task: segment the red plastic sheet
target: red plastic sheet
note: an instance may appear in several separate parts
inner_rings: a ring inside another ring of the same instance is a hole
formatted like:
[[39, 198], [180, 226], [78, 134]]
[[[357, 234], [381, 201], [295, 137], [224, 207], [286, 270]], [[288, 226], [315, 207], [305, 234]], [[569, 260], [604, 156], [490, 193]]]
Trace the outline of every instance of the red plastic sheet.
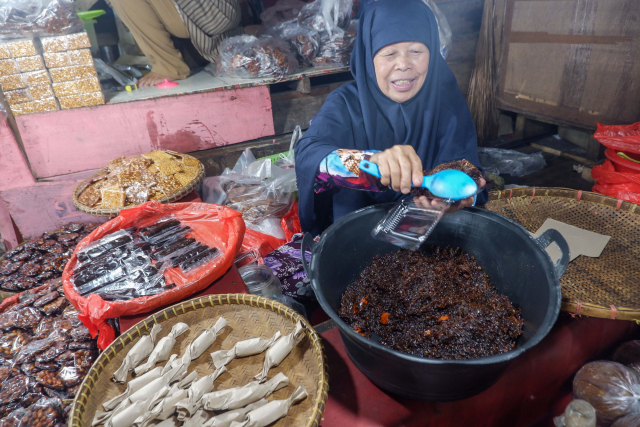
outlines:
[[287, 242], [290, 242], [295, 234], [301, 233], [302, 231], [298, 214], [298, 201], [295, 201], [290, 210], [282, 219], [281, 224], [284, 230]]
[[[96, 229], [77, 246], [63, 273], [63, 279], [65, 294], [69, 301], [82, 313], [78, 316], [89, 329], [93, 337], [99, 334], [98, 343], [99, 349], [104, 349], [115, 339], [115, 333], [106, 319], [149, 312], [163, 306], [178, 302], [205, 288], [225, 273], [231, 266], [243, 240], [245, 227], [241, 214], [227, 207], [202, 203], [179, 203], [165, 205], [152, 201], [135, 208], [122, 210], [119, 216]], [[166, 283], [176, 283], [175, 288], [157, 295], [124, 301], [104, 301], [99, 295], [93, 294], [86, 298], [79, 295], [70, 280], [77, 263], [77, 252], [85, 248], [90, 243], [118, 230], [134, 226], [141, 228], [154, 224], [160, 219], [172, 214], [177, 219], [191, 228], [190, 236], [207, 245], [219, 248], [222, 254], [204, 266], [185, 273], [178, 268], [170, 268], [165, 273]]]
[[606, 160], [603, 164], [592, 168], [591, 175], [596, 180], [597, 184], [593, 186], [592, 190], [598, 193], [635, 203], [640, 205], [640, 174], [636, 173], [620, 172], [616, 172], [614, 166], [611, 161]]
[[629, 125], [607, 125], [597, 124], [597, 129], [594, 136], [599, 142], [607, 147], [620, 151], [640, 154], [640, 122]]

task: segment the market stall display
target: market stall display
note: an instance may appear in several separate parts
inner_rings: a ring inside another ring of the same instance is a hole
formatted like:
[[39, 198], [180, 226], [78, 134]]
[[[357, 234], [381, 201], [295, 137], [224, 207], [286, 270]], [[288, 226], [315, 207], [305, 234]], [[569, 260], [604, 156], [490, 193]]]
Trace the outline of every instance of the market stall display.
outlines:
[[56, 230], [45, 233], [38, 238], [24, 243], [0, 258], [0, 297], [7, 297], [13, 293], [41, 286], [50, 280], [60, 278], [66, 264], [78, 243], [94, 230], [100, 224], [88, 224], [70, 223]]
[[[640, 240], [637, 231], [640, 226], [640, 217], [637, 205], [595, 193], [555, 188], [518, 188], [491, 193], [486, 208], [520, 224], [530, 232], [535, 233], [547, 219], [552, 219], [593, 232], [609, 235], [611, 238], [602, 254], [596, 258], [581, 256], [572, 261], [560, 281], [562, 292], [562, 310], [583, 315], [611, 319], [634, 320], [640, 317], [640, 292], [637, 286], [637, 278], [640, 273]], [[624, 266], [624, 268], [613, 268], [613, 266]]]
[[[50, 397], [65, 400], [74, 398], [86, 373], [98, 356], [96, 343], [78, 317], [79, 313], [64, 296], [61, 281], [57, 280], [53, 283], [23, 292], [4, 301], [0, 306], [0, 391], [0, 418], [7, 417], [10, 412], [14, 411], [13, 418], [23, 419], [23, 425], [37, 425], [25, 423], [32, 415], [35, 409], [46, 406], [43, 401]], [[57, 408], [51, 416], [62, 423], [67, 416]], [[56, 424], [41, 424], [47, 426]]]
[[[245, 229], [241, 214], [223, 206], [200, 203], [178, 203], [163, 205], [153, 200], [140, 206], [123, 210], [118, 217], [104, 224], [77, 246], [63, 273], [65, 295], [81, 313], [84, 322], [94, 335], [98, 334], [98, 347], [104, 349], [114, 340], [115, 334], [107, 320], [122, 316], [146, 313], [181, 300], [206, 288], [230, 268], [241, 244]], [[165, 243], [170, 247], [160, 249], [159, 245]], [[106, 293], [106, 285], [115, 287]], [[82, 268], [87, 262], [94, 267]], [[102, 294], [94, 293], [99, 290], [105, 290]], [[180, 246], [188, 241], [187, 247]]]
[[[315, 331], [294, 311], [273, 301], [250, 295], [231, 294], [203, 297], [171, 307], [136, 325], [129, 334], [114, 342], [98, 359], [76, 398], [71, 414], [72, 426], [88, 425], [95, 420], [98, 425], [118, 425], [122, 421], [130, 425], [144, 425], [160, 422], [193, 425], [229, 426], [233, 421], [238, 426], [312, 426], [320, 421], [327, 389], [323, 354]], [[133, 352], [146, 354], [150, 348], [155, 348], [177, 327], [184, 329], [186, 325], [189, 329], [176, 337], [169, 360], [134, 378], [130, 372], [126, 378], [126, 385], [112, 382], [112, 375]], [[231, 350], [241, 343], [251, 355], [233, 360], [218, 368], [212, 365], [212, 353]], [[262, 371], [267, 360], [270, 368], [266, 382], [255, 381], [254, 376]], [[138, 344], [153, 331], [156, 345]], [[215, 331], [215, 335], [200, 344], [196, 344], [207, 331]], [[256, 338], [273, 341], [273, 345], [264, 347]], [[266, 353], [281, 346], [275, 359]], [[223, 408], [228, 408], [227, 412], [217, 413]], [[274, 341], [277, 332], [283, 335]], [[297, 345], [290, 347], [290, 341], [295, 341]]]
[[295, 73], [298, 69], [298, 62], [289, 48], [288, 44], [281, 40], [273, 37], [265, 36], [258, 38], [254, 36], [243, 35], [229, 38], [222, 42], [219, 49], [220, 53], [216, 62], [216, 75], [220, 77], [224, 76], [245, 78], [268, 77], [283, 77]]
[[0, 5], [0, 38], [7, 38], [30, 37], [46, 35], [59, 35], [83, 31], [84, 25], [75, 12], [71, 0], [35, 0], [31, 1], [7, 0]]
[[139, 156], [123, 157], [112, 160], [92, 177], [86, 180], [75, 189], [73, 196], [74, 205], [81, 211], [95, 216], [116, 216], [122, 208], [127, 208], [139, 205], [149, 200], [156, 200], [162, 203], [169, 203], [177, 201], [193, 191], [202, 180], [204, 176], [204, 167], [198, 160], [191, 156], [170, 151], [156, 150]]

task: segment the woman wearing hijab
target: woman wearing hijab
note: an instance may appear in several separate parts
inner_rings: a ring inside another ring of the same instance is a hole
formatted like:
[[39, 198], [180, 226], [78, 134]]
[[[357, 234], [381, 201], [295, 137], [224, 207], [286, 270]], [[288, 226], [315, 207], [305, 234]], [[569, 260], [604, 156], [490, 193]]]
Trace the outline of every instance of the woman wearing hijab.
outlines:
[[[295, 149], [296, 170], [299, 192], [299, 214], [303, 230], [318, 234], [334, 221], [351, 212], [374, 204], [394, 201], [410, 193], [411, 184], [420, 185], [424, 171], [449, 161], [467, 160], [479, 168], [476, 133], [470, 111], [451, 71], [439, 52], [438, 28], [433, 12], [420, 0], [376, 0], [368, 2], [360, 20], [358, 33], [351, 59], [351, 69], [354, 81], [332, 92]], [[360, 171], [357, 165], [362, 158], [378, 164], [382, 177], [379, 181]], [[474, 204], [472, 197], [455, 205], [458, 209]], [[486, 202], [486, 190], [478, 196], [478, 203]], [[389, 185], [396, 191], [385, 191]]]

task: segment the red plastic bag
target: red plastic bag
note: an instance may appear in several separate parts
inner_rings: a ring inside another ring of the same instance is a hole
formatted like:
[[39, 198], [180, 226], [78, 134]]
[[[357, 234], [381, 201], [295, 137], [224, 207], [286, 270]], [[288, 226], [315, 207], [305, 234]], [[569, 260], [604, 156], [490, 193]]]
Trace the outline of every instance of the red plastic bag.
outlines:
[[593, 186], [592, 191], [619, 199], [628, 201], [633, 203], [640, 204], [640, 174], [624, 172], [616, 172], [614, 167], [611, 161], [606, 160], [603, 164], [592, 168], [591, 175], [596, 180], [597, 184]]
[[597, 123], [597, 129], [594, 136], [599, 142], [609, 148], [621, 151], [640, 154], [640, 122], [629, 125], [604, 125]]
[[[205, 288], [225, 273], [231, 266], [243, 240], [245, 227], [241, 214], [229, 208], [217, 205], [202, 203], [179, 203], [165, 205], [152, 201], [134, 208], [122, 210], [119, 216], [99, 227], [78, 244], [63, 273], [65, 296], [81, 312], [79, 316], [94, 337], [99, 334], [98, 347], [104, 350], [114, 339], [116, 335], [106, 319], [149, 312], [166, 305], [176, 303]], [[191, 228], [190, 236], [207, 245], [218, 248], [222, 254], [205, 267], [185, 273], [178, 268], [168, 268], [165, 273], [166, 283], [175, 283], [176, 287], [156, 295], [123, 301], [104, 301], [98, 294], [92, 294], [87, 298], [80, 296], [71, 281], [77, 262], [77, 253], [88, 246], [92, 242], [116, 231], [133, 226], [140, 228], [154, 224], [160, 219], [172, 214], [177, 219]]]
[[301, 233], [302, 231], [298, 214], [298, 200], [292, 206], [289, 212], [282, 217], [281, 225], [285, 233], [287, 243], [290, 242], [295, 234]]
[[254, 230], [247, 228], [244, 237], [241, 250], [236, 257], [235, 262], [236, 266], [240, 267], [255, 261], [260, 262], [261, 258], [287, 242], [270, 235], [264, 234]]

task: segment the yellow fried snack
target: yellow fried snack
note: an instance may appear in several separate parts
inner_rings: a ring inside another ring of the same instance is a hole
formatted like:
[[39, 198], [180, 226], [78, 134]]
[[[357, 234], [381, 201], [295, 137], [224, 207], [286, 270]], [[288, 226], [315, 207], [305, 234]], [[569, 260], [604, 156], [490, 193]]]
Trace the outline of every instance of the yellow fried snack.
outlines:
[[116, 208], [120, 208], [124, 207], [126, 195], [124, 191], [120, 187], [116, 186], [106, 187], [101, 190], [101, 194], [102, 200], [101, 207], [107, 209]]
[[186, 186], [187, 185], [194, 179], [190, 177], [190, 176], [183, 172], [179, 172], [174, 175], [174, 177], [182, 186]]
[[182, 162], [184, 166], [193, 167], [199, 167], [199, 162], [196, 158], [189, 156], [183, 156], [182, 158]]
[[178, 191], [182, 186], [179, 181], [174, 178], [173, 176], [165, 177], [158, 175], [158, 182], [155, 188], [163, 192], [167, 196], [172, 194]]
[[135, 183], [141, 183], [142, 179], [140, 172], [135, 171], [131, 170], [127, 170], [122, 172], [117, 175], [118, 182], [120, 186], [125, 189]]
[[175, 160], [171, 159], [172, 160], [154, 160], [157, 167], [160, 173], [166, 176], [171, 176], [179, 172], [181, 172], [181, 168], [179, 164]]
[[142, 154], [143, 157], [151, 159], [155, 161], [165, 159], [165, 160], [174, 159], [174, 157], [167, 153], [163, 151], [159, 150], [156, 150], [151, 152]]
[[199, 165], [197, 166], [183, 166], [183, 172], [192, 179], [196, 178], [198, 175], [200, 171], [200, 169]]

